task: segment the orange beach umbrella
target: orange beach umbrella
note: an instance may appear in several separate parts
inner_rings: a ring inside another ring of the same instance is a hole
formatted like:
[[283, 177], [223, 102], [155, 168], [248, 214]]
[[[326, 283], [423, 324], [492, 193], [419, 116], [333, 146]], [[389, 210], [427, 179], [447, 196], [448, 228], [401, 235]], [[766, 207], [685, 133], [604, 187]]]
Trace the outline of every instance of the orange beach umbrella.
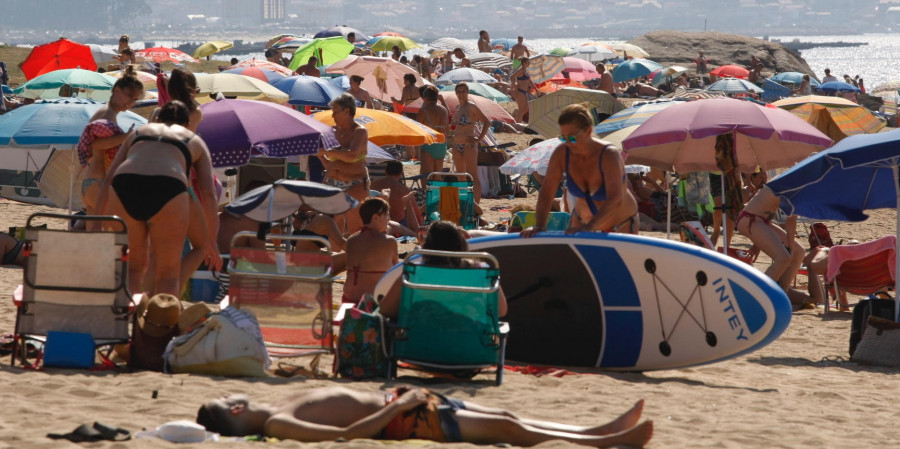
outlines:
[[[410, 146], [445, 142], [444, 135], [416, 121], [402, 115], [390, 112], [371, 109], [357, 108], [354, 121], [365, 127], [368, 132], [369, 141], [377, 145], [412, 145]], [[335, 126], [331, 111], [322, 111], [313, 115], [314, 118], [330, 126]]]

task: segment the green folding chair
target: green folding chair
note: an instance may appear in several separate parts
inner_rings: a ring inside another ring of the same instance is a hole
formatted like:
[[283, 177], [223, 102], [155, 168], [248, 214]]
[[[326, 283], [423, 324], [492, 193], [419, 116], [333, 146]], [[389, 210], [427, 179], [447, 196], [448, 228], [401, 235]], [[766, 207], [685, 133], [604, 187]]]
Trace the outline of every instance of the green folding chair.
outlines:
[[[406, 257], [403, 268], [401, 300], [396, 321], [389, 325], [390, 357], [388, 379], [396, 377], [397, 362], [405, 362], [420, 370], [453, 374], [459, 377], [471, 377], [485, 368], [496, 367], [496, 385], [502, 384], [506, 338], [509, 329], [508, 324], [498, 321], [499, 269], [497, 260], [487, 253], [416, 250]], [[473, 267], [458, 267], [427, 265], [422, 264], [425, 257], [442, 257], [487, 262]]]
[[475, 213], [474, 188], [474, 182], [472, 176], [467, 173], [431, 173], [426, 180], [426, 202], [425, 225], [435, 221], [446, 220], [448, 216], [442, 216], [441, 192], [442, 188], [457, 188], [459, 201], [459, 220], [451, 220], [464, 229], [470, 230], [477, 228], [477, 217]]

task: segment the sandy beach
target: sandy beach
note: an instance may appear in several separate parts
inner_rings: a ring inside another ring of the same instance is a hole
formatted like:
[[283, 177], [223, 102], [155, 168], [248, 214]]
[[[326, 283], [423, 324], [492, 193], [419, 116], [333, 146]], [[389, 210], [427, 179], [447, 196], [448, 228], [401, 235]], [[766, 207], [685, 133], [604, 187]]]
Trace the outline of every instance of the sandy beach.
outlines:
[[[463, 399], [510, 410], [527, 417], [587, 425], [609, 421], [641, 398], [647, 399], [643, 417], [655, 421], [655, 433], [649, 447], [662, 448], [704, 447], [723, 448], [794, 448], [893, 447], [900, 439], [891, 418], [896, 414], [888, 395], [895, 387], [892, 369], [860, 366], [847, 361], [850, 313], [833, 313], [824, 318], [822, 309], [794, 312], [789, 329], [775, 342], [760, 350], [732, 360], [695, 368], [639, 373], [615, 373], [582, 369], [561, 377], [543, 377], [507, 372], [503, 386], [493, 386], [491, 377], [481, 376], [474, 382], [434, 381], [418, 375], [401, 377], [400, 382], [423, 385]], [[150, 372], [122, 373], [51, 369], [39, 373], [9, 367], [9, 357], [2, 357], [0, 401], [0, 448], [49, 448], [76, 447], [73, 443], [48, 439], [45, 433], [65, 433], [86, 422], [99, 421], [135, 432], [174, 420], [194, 418], [199, 404], [226, 393], [247, 393], [261, 401], [274, 401], [300, 390], [336, 384], [371, 392], [396, 385], [385, 381], [354, 382], [342, 379], [273, 378], [260, 380], [230, 379], [194, 375], [169, 375]], [[894, 232], [895, 211], [876, 211], [864, 223], [828, 223], [835, 241], [852, 238], [866, 241]], [[12, 333], [15, 319], [12, 291], [22, 281], [22, 269], [0, 266], [0, 333]], [[0, 200], [0, 229], [23, 225], [31, 213], [50, 209], [4, 200]], [[275, 447], [322, 447], [361, 448], [388, 444], [370, 440], [309, 444], [281, 441]], [[81, 446], [96, 448], [146, 447], [174, 447], [165, 441], [153, 439], [122, 443], [102, 442]], [[483, 201], [488, 220], [500, 221], [504, 213], [490, 207], [535, 202], [533, 195], [527, 199]], [[552, 441], [537, 447], [576, 447], [570, 443]], [[259, 443], [240, 442], [227, 447], [260, 447]], [[738, 235], [734, 244], [746, 248], [749, 242]], [[756, 263], [763, 270], [769, 261], [763, 254]], [[419, 441], [400, 444], [419, 447], [427, 443]], [[472, 447], [467, 444], [447, 444], [440, 447]], [[664, 239], [663, 233], [649, 234]], [[330, 358], [322, 366], [330, 368]], [[513, 137], [502, 135], [501, 142]]]

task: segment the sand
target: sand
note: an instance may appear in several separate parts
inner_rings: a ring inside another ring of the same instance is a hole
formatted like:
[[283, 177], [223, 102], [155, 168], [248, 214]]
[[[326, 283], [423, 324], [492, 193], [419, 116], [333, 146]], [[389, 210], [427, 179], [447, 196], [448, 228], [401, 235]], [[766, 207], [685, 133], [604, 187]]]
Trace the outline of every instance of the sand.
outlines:
[[[627, 410], [638, 398], [647, 399], [643, 417], [655, 421], [655, 435], [649, 447], [664, 448], [701, 447], [723, 448], [890, 447], [898, 443], [892, 395], [896, 370], [859, 366], [847, 361], [850, 313], [833, 313], [824, 317], [821, 309], [795, 312], [788, 330], [770, 346], [732, 360], [694, 368], [638, 373], [613, 373], [586, 369], [561, 377], [541, 377], [507, 372], [503, 386], [495, 387], [490, 376], [479, 376], [475, 382], [447, 382], [406, 375], [400, 381], [430, 387], [459, 398], [511, 410], [527, 417], [588, 425], [604, 422]], [[149, 372], [121, 373], [57, 369], [35, 372], [9, 367], [9, 357], [2, 357], [0, 372], [0, 447], [37, 448], [77, 447], [70, 443], [46, 439], [47, 432], [65, 433], [85, 422], [102, 421], [134, 432], [173, 420], [193, 419], [200, 403], [226, 393], [245, 393], [264, 401], [274, 401], [292, 393], [321, 386], [340, 385], [371, 392], [396, 385], [385, 381], [355, 382], [339, 379], [274, 378], [261, 380], [231, 379], [193, 375], [169, 375]], [[866, 241], [894, 232], [894, 210], [874, 212], [869, 220], [861, 224], [828, 223], [835, 241], [852, 238]], [[22, 269], [0, 267], [0, 333], [12, 333], [16, 316], [11, 297], [13, 288], [22, 281]], [[12, 202], [0, 199], [0, 229], [23, 225], [30, 213], [50, 209]], [[332, 442], [309, 445], [284, 440], [273, 447], [321, 447], [362, 448], [384, 444], [367, 439], [343, 443]], [[160, 439], [125, 443], [102, 442], [81, 446], [96, 448], [147, 447], [174, 447]], [[511, 200], [484, 200], [485, 208], [536, 200], [532, 198]], [[569, 443], [553, 440], [538, 447], [576, 447]], [[259, 443], [241, 442], [226, 447], [262, 447]], [[487, 218], [498, 222], [504, 213], [493, 211]], [[769, 261], [762, 255], [756, 265], [763, 270]], [[735, 245], [747, 247], [747, 240], [737, 236]], [[473, 445], [454, 444], [441, 447], [465, 447]], [[514, 138], [503, 134], [501, 142]]]

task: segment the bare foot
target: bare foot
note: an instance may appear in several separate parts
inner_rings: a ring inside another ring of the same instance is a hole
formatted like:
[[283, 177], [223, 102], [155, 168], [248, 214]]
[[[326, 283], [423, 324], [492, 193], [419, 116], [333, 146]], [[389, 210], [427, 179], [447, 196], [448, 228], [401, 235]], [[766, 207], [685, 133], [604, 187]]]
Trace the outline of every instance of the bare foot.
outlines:
[[606, 424], [589, 429], [587, 433], [594, 435], [608, 435], [624, 431], [631, 428], [637, 424], [641, 416], [644, 405], [644, 400], [642, 399], [635, 403], [633, 407], [614, 420]]
[[615, 445], [624, 445], [642, 448], [649, 442], [653, 435], [653, 421], [648, 420], [627, 430], [617, 434], [609, 435], [605, 445], [601, 447], [607, 447]]

